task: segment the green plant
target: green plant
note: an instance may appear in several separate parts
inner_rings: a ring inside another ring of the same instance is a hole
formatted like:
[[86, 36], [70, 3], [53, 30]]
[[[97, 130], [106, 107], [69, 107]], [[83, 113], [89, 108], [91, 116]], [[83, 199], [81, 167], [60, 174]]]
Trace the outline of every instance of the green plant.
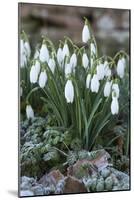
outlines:
[[[119, 105], [118, 101], [119, 97], [119, 86], [122, 82], [125, 72], [126, 63], [127, 56], [125, 52], [121, 51], [116, 54], [114, 58], [107, 56], [99, 57], [96, 41], [87, 20], [86, 19], [82, 35], [83, 42], [87, 45], [80, 48], [76, 46], [70, 38], [65, 37], [65, 42], [60, 41], [59, 47], [57, 51], [52, 42], [46, 37], [44, 37], [38, 56], [31, 63], [30, 76], [30, 80], [33, 85], [33, 88], [27, 96], [26, 101], [28, 107], [31, 103], [30, 98], [34, 92], [39, 90], [42, 92], [41, 99], [44, 103], [47, 113], [53, 122], [53, 131], [60, 127], [69, 130], [72, 135], [72, 138], [81, 141], [81, 148], [91, 150], [97, 140], [98, 136], [102, 133], [106, 126], [111, 123], [115, 115], [119, 113]], [[30, 107], [30, 110], [27, 116], [32, 118], [33, 114]], [[40, 66], [40, 70], [37, 69], [37, 61]], [[63, 131], [59, 137], [61, 139], [63, 134]], [[55, 139], [56, 144], [58, 139]]]

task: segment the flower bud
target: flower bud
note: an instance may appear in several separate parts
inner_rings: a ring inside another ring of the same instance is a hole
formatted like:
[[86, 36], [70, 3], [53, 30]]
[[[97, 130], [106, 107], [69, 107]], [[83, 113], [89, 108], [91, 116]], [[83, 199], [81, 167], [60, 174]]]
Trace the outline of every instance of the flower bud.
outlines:
[[94, 92], [98, 93], [99, 87], [100, 85], [97, 74], [94, 74], [92, 79], [91, 80], [91, 91]]
[[114, 83], [112, 86], [112, 92], [113, 90], [112, 97], [116, 96], [116, 98], [119, 98], [119, 94], [120, 90], [119, 92], [119, 87], [117, 83]]
[[39, 75], [40, 69], [40, 62], [37, 60], [36, 59], [35, 66], [36, 70], [38, 75]]
[[113, 96], [111, 106], [111, 111], [112, 115], [118, 114], [119, 110], [119, 105], [118, 100], [115, 96], [114, 98]]
[[89, 30], [88, 25], [85, 24], [83, 28], [82, 35], [82, 41], [85, 43], [89, 42], [88, 41], [91, 37]]
[[65, 43], [63, 47], [63, 61], [65, 57], [65, 56], [69, 56], [69, 49], [67, 43]]
[[47, 80], [47, 75], [45, 69], [44, 71], [40, 73], [39, 80], [39, 86], [42, 88], [44, 88], [46, 84]]
[[41, 62], [48, 62], [49, 60], [49, 52], [47, 47], [46, 44], [42, 44], [40, 51], [40, 53], [39, 58]]
[[82, 60], [83, 67], [86, 69], [88, 67], [89, 61], [89, 60], [86, 53], [83, 53]]
[[26, 108], [26, 115], [28, 119], [32, 118], [30, 119], [34, 118], [34, 112], [31, 106], [32, 105], [27, 105]]
[[123, 78], [124, 77], [125, 67], [125, 60], [126, 59], [122, 58], [118, 60], [117, 67], [117, 73], [120, 78]]
[[65, 89], [65, 96], [67, 103], [73, 103], [74, 97], [74, 88], [71, 80], [69, 80], [66, 82]]
[[38, 73], [36, 68], [34, 64], [31, 68], [30, 73], [30, 82], [32, 83], [36, 83], [38, 78]]
[[101, 64], [97, 65], [97, 72], [98, 80], [103, 80], [105, 74], [104, 65], [105, 64]]
[[75, 68], [77, 64], [77, 58], [76, 53], [73, 53], [70, 59], [70, 64], [72, 68]]
[[29, 58], [31, 54], [31, 52], [30, 45], [28, 41], [27, 40], [24, 44], [26, 54], [27, 58]]
[[59, 65], [61, 65], [61, 64], [63, 60], [63, 52], [61, 48], [59, 46], [57, 53], [57, 60]]
[[91, 79], [91, 74], [88, 74], [86, 80], [86, 88], [89, 89], [89, 87]]
[[111, 92], [111, 87], [112, 83], [109, 81], [107, 81], [104, 88], [104, 95], [105, 97], [109, 97], [109, 96]]
[[54, 74], [55, 68], [55, 60], [52, 58], [50, 58], [48, 64], [49, 67], [53, 74]]
[[94, 43], [91, 43], [90, 45], [91, 51], [91, 55], [95, 55], [96, 53], [96, 48]]
[[104, 69], [106, 78], [107, 77], [111, 77], [111, 69], [110, 69], [107, 61], [104, 62]]
[[71, 63], [67, 63], [65, 66], [65, 74], [66, 78], [68, 75], [72, 73], [72, 68], [70, 64]]

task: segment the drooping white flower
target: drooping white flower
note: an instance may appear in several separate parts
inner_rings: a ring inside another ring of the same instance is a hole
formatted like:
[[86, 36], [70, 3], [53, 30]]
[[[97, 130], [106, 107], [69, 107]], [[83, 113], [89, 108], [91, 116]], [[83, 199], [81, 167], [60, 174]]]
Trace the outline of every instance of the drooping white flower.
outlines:
[[27, 40], [24, 44], [25, 50], [26, 52], [26, 56], [29, 58], [31, 54], [31, 50], [30, 45], [28, 41]]
[[111, 81], [107, 81], [104, 88], [104, 95], [105, 97], [109, 97], [110, 93], [111, 93], [111, 88], [112, 82]]
[[36, 71], [37, 69], [37, 73], [39, 76], [40, 68], [40, 62], [37, 60], [36, 59], [35, 65]]
[[113, 90], [112, 95], [113, 97], [116, 96], [116, 98], [119, 98], [119, 93], [120, 93], [118, 84], [116, 83], [115, 82], [112, 86], [112, 92]]
[[97, 66], [97, 72], [98, 80], [103, 80], [105, 73], [104, 64], [100, 64], [98, 65]]
[[63, 53], [62, 57], [63, 55], [63, 61], [65, 57], [65, 56], [69, 56], [69, 48], [67, 43], [65, 43], [63, 47], [62, 53]]
[[77, 64], [77, 58], [76, 53], [73, 53], [70, 59], [70, 64], [72, 68], [75, 68]]
[[40, 73], [39, 80], [39, 86], [42, 88], [44, 88], [46, 84], [47, 80], [47, 74], [45, 70], [44, 71]]
[[119, 110], [119, 105], [118, 100], [115, 96], [114, 98], [113, 96], [111, 106], [111, 111], [112, 115], [118, 114]]
[[48, 64], [48, 65], [51, 70], [53, 74], [55, 70], [55, 64], [56, 66], [55, 61], [53, 58], [50, 58]]
[[126, 59], [122, 58], [118, 60], [117, 67], [117, 73], [120, 78], [123, 78], [124, 77], [125, 69], [125, 60]]
[[73, 103], [74, 97], [74, 87], [71, 80], [68, 80], [66, 83], [65, 87], [65, 91], [63, 92], [65, 92], [65, 96], [67, 103]]
[[90, 46], [91, 51], [91, 55], [97, 54], [96, 53], [96, 48], [94, 43], [91, 43]]
[[61, 64], [63, 60], [63, 52], [61, 48], [59, 47], [57, 51], [57, 60], [59, 65], [61, 65]]
[[34, 112], [31, 106], [32, 105], [27, 105], [26, 108], [26, 115], [28, 119], [32, 118], [30, 119], [34, 118]]
[[100, 84], [99, 82], [98, 75], [96, 74], [94, 74], [92, 79], [91, 80], [91, 91], [94, 92], [98, 93], [99, 88]]
[[105, 61], [104, 64], [105, 76], [107, 77], [111, 77], [111, 73], [112, 75], [111, 70], [112, 69], [110, 69], [107, 61]]
[[85, 43], [89, 42], [88, 41], [91, 37], [89, 30], [88, 25], [85, 24], [82, 31], [82, 41]]
[[66, 78], [68, 75], [72, 73], [72, 68], [70, 64], [71, 63], [67, 63], [65, 66], [65, 74]]
[[47, 47], [46, 44], [42, 44], [40, 51], [40, 53], [39, 58], [41, 62], [48, 62], [49, 60], [49, 52]]
[[20, 67], [23, 68], [27, 65], [27, 59], [25, 53], [24, 53], [20, 55]]
[[35, 65], [32, 65], [30, 72], [30, 82], [32, 83], [36, 83], [38, 78], [38, 73], [36, 68]]
[[89, 87], [91, 79], [91, 74], [88, 74], [86, 80], [86, 88], [89, 89]]
[[86, 53], [83, 53], [82, 60], [83, 67], [86, 69], [88, 67], [89, 61], [89, 60]]

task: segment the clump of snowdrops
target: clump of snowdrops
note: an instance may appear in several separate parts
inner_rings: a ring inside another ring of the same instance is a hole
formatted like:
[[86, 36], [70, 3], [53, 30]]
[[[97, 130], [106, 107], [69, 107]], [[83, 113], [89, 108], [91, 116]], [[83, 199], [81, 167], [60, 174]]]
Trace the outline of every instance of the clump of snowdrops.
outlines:
[[[96, 41], [88, 21], [86, 18], [82, 33], [83, 46], [80, 48], [74, 44], [70, 38], [66, 37], [64, 42], [60, 40], [58, 49], [57, 50], [51, 40], [44, 36], [40, 48], [35, 51], [34, 57], [31, 62], [29, 78], [33, 88], [29, 93], [26, 100], [27, 101], [26, 112], [27, 118], [34, 118], [35, 113], [29, 101], [30, 96], [37, 90], [42, 90], [44, 95], [41, 98], [47, 108], [48, 114], [52, 119], [55, 129], [61, 127], [69, 130], [73, 137], [79, 139], [82, 143], [82, 148], [91, 150], [98, 136], [110, 122], [120, 111], [119, 101], [120, 97], [120, 85], [126, 73], [127, 61], [127, 54], [123, 51], [118, 52], [113, 58], [106, 55], [100, 57], [98, 53]], [[21, 66], [25, 65], [29, 57], [30, 51], [29, 47], [22, 38], [20, 47], [21, 53]]]

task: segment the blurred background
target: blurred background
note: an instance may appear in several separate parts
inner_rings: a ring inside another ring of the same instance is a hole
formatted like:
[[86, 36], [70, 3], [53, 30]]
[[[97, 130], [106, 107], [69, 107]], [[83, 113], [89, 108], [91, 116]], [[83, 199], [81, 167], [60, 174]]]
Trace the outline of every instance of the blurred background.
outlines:
[[129, 55], [129, 24], [130, 26], [129, 19], [129, 10], [117, 9], [96, 8], [84, 7], [76, 7], [68, 6], [32, 4], [24, 3], [19, 3], [19, 25], [20, 31], [23, 30], [28, 34], [30, 41], [31, 46], [33, 47], [39, 42], [41, 42], [41, 36], [44, 35], [48, 36], [56, 45], [59, 43], [59, 40], [63, 40], [64, 36], [68, 36], [79, 46], [83, 46], [81, 36], [82, 30], [84, 23], [84, 16], [89, 20], [91, 25], [98, 44], [99, 48], [100, 55], [105, 54], [113, 56], [117, 51], [121, 50], [125, 50]]

